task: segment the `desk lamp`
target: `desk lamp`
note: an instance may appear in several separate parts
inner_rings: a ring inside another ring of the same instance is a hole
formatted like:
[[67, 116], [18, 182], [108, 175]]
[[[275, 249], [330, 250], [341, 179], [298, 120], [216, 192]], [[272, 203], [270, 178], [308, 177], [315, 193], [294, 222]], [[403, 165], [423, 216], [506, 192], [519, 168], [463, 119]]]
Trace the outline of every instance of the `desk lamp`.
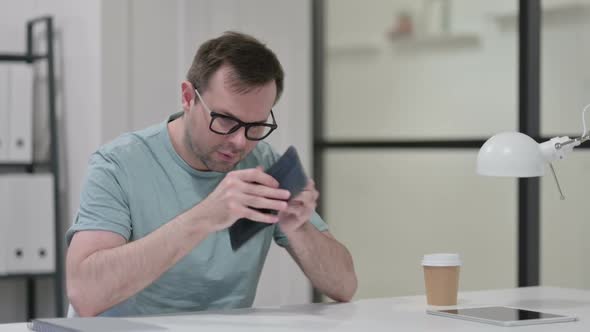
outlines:
[[562, 200], [565, 199], [562, 191], [554, 168], [551, 162], [563, 159], [567, 153], [571, 152], [573, 148], [590, 139], [590, 133], [586, 130], [585, 113], [590, 107], [588, 104], [582, 112], [583, 132], [581, 136], [577, 138], [571, 138], [567, 136], [557, 137], [552, 138], [548, 141], [542, 143], [538, 143], [530, 137], [524, 134], [517, 132], [505, 132], [497, 134], [486, 141], [479, 151], [477, 158], [477, 173], [481, 175], [494, 176], [517, 177], [532, 177], [543, 176], [545, 172], [545, 164], [548, 163], [550, 167]]

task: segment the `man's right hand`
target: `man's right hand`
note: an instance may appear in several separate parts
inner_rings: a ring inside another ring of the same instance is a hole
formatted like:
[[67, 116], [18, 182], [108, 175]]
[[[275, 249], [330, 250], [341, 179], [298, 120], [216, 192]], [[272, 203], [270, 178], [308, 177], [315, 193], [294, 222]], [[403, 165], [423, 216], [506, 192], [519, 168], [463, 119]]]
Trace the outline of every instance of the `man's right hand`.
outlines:
[[205, 199], [188, 211], [189, 218], [206, 223], [207, 232], [215, 232], [229, 227], [240, 218], [247, 218], [255, 221], [267, 223], [275, 223], [279, 220], [277, 215], [263, 213], [254, 209], [267, 209], [279, 211], [284, 211], [288, 207], [287, 201], [290, 195], [289, 191], [282, 189], [278, 189], [279, 184], [277, 180], [263, 171], [261, 167], [229, 172], [213, 192]]

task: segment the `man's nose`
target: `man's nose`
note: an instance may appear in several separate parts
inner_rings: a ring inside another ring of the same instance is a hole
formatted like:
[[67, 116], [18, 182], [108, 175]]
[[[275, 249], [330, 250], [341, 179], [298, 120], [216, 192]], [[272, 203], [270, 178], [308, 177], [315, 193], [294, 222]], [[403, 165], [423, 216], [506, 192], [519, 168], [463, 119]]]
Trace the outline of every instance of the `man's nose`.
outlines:
[[233, 133], [229, 135], [229, 139], [231, 143], [235, 146], [240, 149], [244, 147], [246, 143], [247, 139], [245, 135], [245, 133], [246, 127], [242, 127]]

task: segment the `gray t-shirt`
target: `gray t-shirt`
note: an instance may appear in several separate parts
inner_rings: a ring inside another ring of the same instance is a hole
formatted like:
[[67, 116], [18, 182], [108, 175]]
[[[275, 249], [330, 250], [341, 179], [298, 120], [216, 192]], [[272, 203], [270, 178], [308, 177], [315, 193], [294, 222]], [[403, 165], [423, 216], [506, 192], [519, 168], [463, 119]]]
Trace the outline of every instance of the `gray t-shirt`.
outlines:
[[[88, 170], [81, 195], [80, 208], [73, 224], [65, 236], [68, 246], [75, 232], [83, 230], [104, 230], [120, 234], [130, 242], [142, 238], [183, 212], [191, 208], [209, 195], [224, 177], [226, 173], [197, 171], [190, 166], [174, 151], [167, 128], [167, 123], [176, 117], [177, 113], [164, 122], [140, 131], [126, 134], [103, 146], [91, 156]], [[187, 255], [152, 284], [134, 296], [101, 314], [105, 316], [123, 316], [212, 309], [248, 307], [252, 305], [263, 264], [273, 237], [278, 245], [285, 247], [289, 242], [276, 224], [263, 229], [236, 252], [232, 250], [227, 229], [211, 234]], [[253, 168], [261, 164], [266, 170], [279, 158], [267, 142], [261, 141], [256, 147], [235, 169]], [[315, 212], [310, 222], [321, 231], [327, 230], [327, 225]]]

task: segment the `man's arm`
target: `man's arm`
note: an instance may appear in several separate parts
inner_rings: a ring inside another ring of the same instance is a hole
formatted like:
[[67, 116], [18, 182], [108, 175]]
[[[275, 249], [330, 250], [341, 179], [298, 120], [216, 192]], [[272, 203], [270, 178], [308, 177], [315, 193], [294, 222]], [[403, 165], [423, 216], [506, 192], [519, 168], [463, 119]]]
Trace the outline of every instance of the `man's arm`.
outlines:
[[309, 222], [302, 225], [298, 230], [287, 235], [289, 242], [287, 249], [290, 254], [311, 281], [312, 285], [324, 294], [337, 301], [346, 302], [350, 301], [355, 293], [357, 288], [357, 281], [351, 256], [347, 249], [340, 243], [327, 231], [321, 232]]
[[287, 236], [288, 244], [287, 250], [310, 280], [314, 287], [334, 300], [346, 302], [351, 300], [357, 289], [357, 281], [352, 258], [347, 249], [328, 232], [320, 232], [310, 221], [311, 217], [315, 210], [319, 194], [315, 188], [315, 183], [310, 179], [305, 189], [290, 201], [287, 210], [279, 212], [279, 226], [282, 232]]
[[77, 313], [82, 316], [94, 316], [129, 298], [151, 284], [189, 252], [211, 233], [227, 228], [242, 217], [261, 222], [272, 223], [279, 221], [276, 215], [259, 213], [250, 207], [281, 211], [287, 208], [286, 200], [289, 196], [289, 191], [278, 189], [278, 182], [260, 169], [249, 169], [229, 173], [209, 196], [197, 205], [176, 217], [145, 237], [129, 243], [120, 235], [106, 231], [80, 231], [75, 234], [68, 249], [66, 264], [67, 290], [70, 301]]
[[192, 248], [200, 243], [208, 234], [205, 228], [190, 222], [185, 215], [180, 215], [147, 236], [138, 240], [126, 244], [126, 240], [119, 234], [106, 231], [82, 231], [75, 234], [69, 247], [66, 261], [67, 277], [67, 291], [70, 302], [80, 316], [94, 316], [123, 301], [140, 291], [152, 283], [187, 254]]

